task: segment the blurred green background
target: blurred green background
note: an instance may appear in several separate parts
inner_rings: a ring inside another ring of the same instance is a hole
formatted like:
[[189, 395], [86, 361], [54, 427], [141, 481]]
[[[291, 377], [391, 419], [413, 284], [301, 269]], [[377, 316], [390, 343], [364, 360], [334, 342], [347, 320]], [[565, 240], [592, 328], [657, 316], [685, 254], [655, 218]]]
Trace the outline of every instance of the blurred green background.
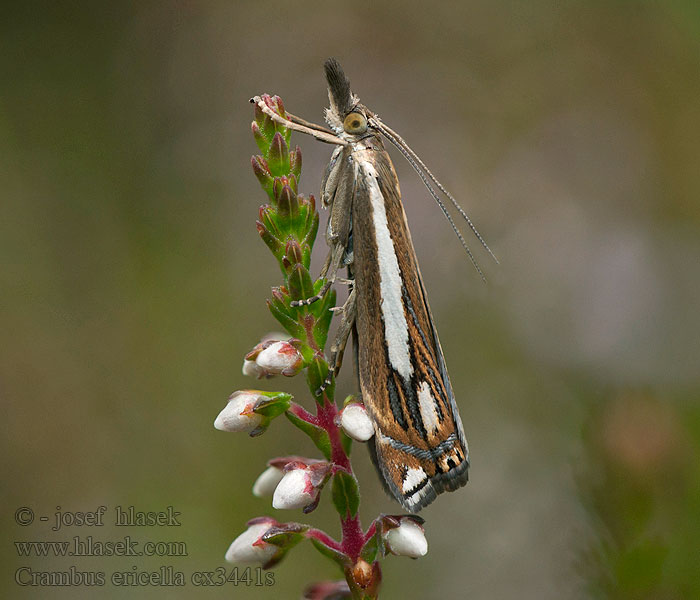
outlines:
[[[17, 3], [3, 10], [0, 41], [0, 299], [3, 493], [2, 596], [7, 598], [108, 597], [297, 598], [307, 582], [337, 576], [333, 565], [303, 544], [275, 570], [275, 586], [210, 588], [30, 588], [13, 583], [19, 565], [39, 570], [153, 570], [168, 564], [188, 574], [224, 566], [222, 555], [249, 518], [263, 514], [315, 523], [338, 535], [336, 520], [327, 501], [311, 516], [272, 510], [269, 500], [252, 498], [250, 487], [270, 456], [315, 451], [283, 420], [257, 440], [213, 430], [212, 421], [232, 391], [247, 387], [289, 390], [306, 404], [303, 381], [252, 382], [241, 375], [242, 356], [266, 333], [278, 328], [263, 303], [280, 272], [254, 230], [258, 207], [266, 199], [250, 169], [252, 109], [247, 99], [258, 92], [278, 93], [293, 113], [320, 123], [326, 99], [321, 62], [330, 55], [340, 59], [360, 97], [407, 140], [463, 204], [502, 262], [496, 267], [471, 240], [490, 283], [483, 286], [450, 229], [407, 164], [395, 154], [409, 221], [472, 453], [471, 482], [458, 493], [445, 495], [423, 512], [431, 551], [422, 560], [386, 559], [382, 598], [700, 598], [700, 202], [700, 9], [695, 1], [373, 2], [87, 2]], [[93, 511], [98, 505], [180, 510], [182, 527], [49, 531], [48, 525], [15, 526], [12, 514], [22, 505], [49, 516], [56, 510]], [[18, 558], [14, 540], [62, 540], [92, 534], [97, 538], [186, 541], [188, 558]], [[354, 454], [363, 494], [362, 517], [400, 511], [383, 493], [363, 447]], [[305, 156], [301, 190], [316, 194], [331, 147], [294, 135]], [[354, 391], [348, 368], [341, 380], [340, 395]], [[320, 239], [314, 264], [318, 270], [326, 250]]]

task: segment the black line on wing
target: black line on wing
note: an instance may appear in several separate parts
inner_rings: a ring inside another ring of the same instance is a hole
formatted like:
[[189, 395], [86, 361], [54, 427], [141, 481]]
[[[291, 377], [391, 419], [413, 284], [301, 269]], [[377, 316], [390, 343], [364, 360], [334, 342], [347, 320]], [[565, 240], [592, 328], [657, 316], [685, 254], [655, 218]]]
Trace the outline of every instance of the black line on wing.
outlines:
[[[400, 375], [398, 377], [401, 382], [407, 410], [411, 418], [412, 425], [421, 437], [427, 442], [427, 432], [420, 411], [416, 390], [416, 371], [414, 367], [414, 371], [409, 381], [404, 380]], [[416, 358], [415, 355], [415, 347], [409, 343], [411, 363], [415, 365]]]
[[[421, 327], [409, 296], [404, 286], [402, 290], [403, 301], [405, 306], [411, 317], [412, 322], [418, 331], [425, 346], [428, 351], [431, 349], [431, 345], [428, 341]], [[424, 361], [422, 367], [427, 370], [437, 394], [446, 410], [450, 410], [447, 400], [444, 396], [443, 388], [433, 368], [429, 363]], [[444, 414], [438, 402], [434, 402], [439, 422], [444, 422]]]
[[407, 498], [411, 497], [431, 482], [430, 478], [426, 476], [424, 479], [409, 490], [403, 493], [403, 497]]
[[434, 461], [438, 459], [453, 448], [458, 439], [457, 434], [452, 432], [444, 441], [430, 449], [422, 449], [395, 439], [382, 433], [381, 437], [378, 441], [389, 444], [391, 447], [422, 460], [429, 460]]
[[[396, 422], [404, 431], [408, 430], [409, 426], [404, 413], [401, 401], [399, 397], [398, 390], [396, 386], [395, 379], [396, 375], [394, 371], [390, 368], [387, 378], [387, 389], [389, 396], [389, 403], [392, 414]], [[385, 360], [387, 365], [391, 364], [389, 360], [388, 350], [385, 344]]]
[[412, 303], [408, 294], [405, 286], [402, 286], [402, 298], [405, 306], [411, 316], [412, 321], [419, 332], [424, 344], [426, 348], [430, 348], [430, 345], [417, 319]]
[[[433, 388], [437, 391], [437, 395], [440, 400], [447, 411], [449, 411], [449, 406], [444, 395], [443, 387], [434, 370], [430, 365], [425, 365], [429, 375], [433, 384]], [[435, 407], [439, 422], [443, 423], [445, 416], [439, 402], [436, 399], [435, 403]]]

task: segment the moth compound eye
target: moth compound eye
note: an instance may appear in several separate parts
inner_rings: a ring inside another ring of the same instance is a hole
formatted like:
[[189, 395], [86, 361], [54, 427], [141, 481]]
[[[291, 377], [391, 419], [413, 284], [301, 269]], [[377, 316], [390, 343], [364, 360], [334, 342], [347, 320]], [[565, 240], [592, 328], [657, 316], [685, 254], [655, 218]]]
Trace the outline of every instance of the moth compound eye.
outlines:
[[364, 133], [367, 129], [367, 121], [364, 115], [358, 112], [350, 112], [345, 118], [343, 124], [344, 129], [347, 133], [354, 134], [359, 134]]

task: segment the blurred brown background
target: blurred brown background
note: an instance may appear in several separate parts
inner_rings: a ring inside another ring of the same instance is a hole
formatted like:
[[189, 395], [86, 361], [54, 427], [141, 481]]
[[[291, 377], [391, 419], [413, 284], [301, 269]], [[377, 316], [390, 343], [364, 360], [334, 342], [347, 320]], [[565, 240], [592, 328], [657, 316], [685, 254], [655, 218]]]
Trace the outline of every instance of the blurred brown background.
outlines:
[[[406, 208], [472, 453], [472, 482], [461, 492], [444, 496], [423, 512], [431, 551], [422, 560], [386, 559], [383, 598], [699, 598], [700, 472], [697, 456], [700, 434], [700, 9], [694, 1], [468, 2], [147, 2], [19, 3], [3, 11], [0, 41], [0, 298], [3, 497], [3, 597], [297, 598], [308, 581], [337, 577], [335, 567], [307, 545], [299, 546], [275, 571], [275, 587], [174, 588], [30, 588], [14, 584], [15, 569], [149, 570], [168, 564], [186, 573], [222, 567], [224, 550], [250, 517], [262, 514], [314, 523], [338, 535], [335, 517], [327, 500], [313, 515], [276, 511], [249, 491], [269, 456], [314, 450], [283, 420], [258, 439], [215, 431], [211, 423], [231, 391], [247, 387], [288, 390], [305, 400], [303, 381], [251, 382], [239, 372], [244, 353], [276, 325], [263, 303], [280, 272], [254, 230], [258, 206], [266, 199], [250, 169], [252, 94], [278, 93], [293, 113], [320, 123], [326, 100], [321, 62], [330, 55], [340, 59], [360, 97], [407, 140], [463, 204], [501, 261], [497, 267], [471, 241], [490, 282], [484, 286], [415, 174], [395, 152]], [[143, 511], [173, 506], [182, 513], [180, 529], [70, 528], [52, 535], [45, 524], [17, 527], [12, 516], [20, 505], [50, 516], [57, 506], [74, 511], [133, 504]], [[17, 558], [15, 540], [60, 540], [91, 534], [100, 539], [179, 540], [187, 542], [188, 558]], [[400, 511], [382, 492], [363, 447], [354, 454], [363, 494], [362, 518]], [[295, 134], [305, 156], [301, 190], [316, 194], [331, 148]], [[319, 265], [326, 248], [320, 239], [314, 264]], [[346, 371], [341, 395], [354, 389]]]

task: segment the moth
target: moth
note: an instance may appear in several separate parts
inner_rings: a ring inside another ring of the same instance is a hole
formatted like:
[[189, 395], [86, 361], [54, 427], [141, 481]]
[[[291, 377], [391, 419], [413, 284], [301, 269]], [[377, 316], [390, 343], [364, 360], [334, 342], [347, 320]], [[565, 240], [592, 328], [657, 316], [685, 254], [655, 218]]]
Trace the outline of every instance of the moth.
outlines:
[[406, 509], [415, 513], [433, 501], [441, 491], [454, 491], [468, 482], [469, 454], [465, 435], [421, 276], [403, 206], [396, 172], [382, 140], [382, 136], [395, 146], [412, 165], [450, 223], [483, 279], [483, 275], [431, 181], [457, 208], [481, 243], [490, 251], [462, 209], [405, 141], [352, 93], [349, 82], [337, 60], [331, 58], [324, 63], [330, 106], [324, 114], [330, 130], [287, 113], [287, 120], [272, 112], [259, 97], [252, 98], [266, 114], [288, 127], [312, 135], [318, 140], [336, 145], [322, 180], [321, 200], [330, 210], [326, 236], [330, 251], [320, 276], [326, 279], [318, 294], [296, 304], [309, 304], [321, 298], [335, 281], [340, 268], [348, 268], [349, 297], [341, 309], [343, 315], [332, 351], [331, 373], [339, 371], [348, 337], [352, 332], [362, 399], [375, 427], [374, 442], [370, 441], [370, 453], [387, 491]]

